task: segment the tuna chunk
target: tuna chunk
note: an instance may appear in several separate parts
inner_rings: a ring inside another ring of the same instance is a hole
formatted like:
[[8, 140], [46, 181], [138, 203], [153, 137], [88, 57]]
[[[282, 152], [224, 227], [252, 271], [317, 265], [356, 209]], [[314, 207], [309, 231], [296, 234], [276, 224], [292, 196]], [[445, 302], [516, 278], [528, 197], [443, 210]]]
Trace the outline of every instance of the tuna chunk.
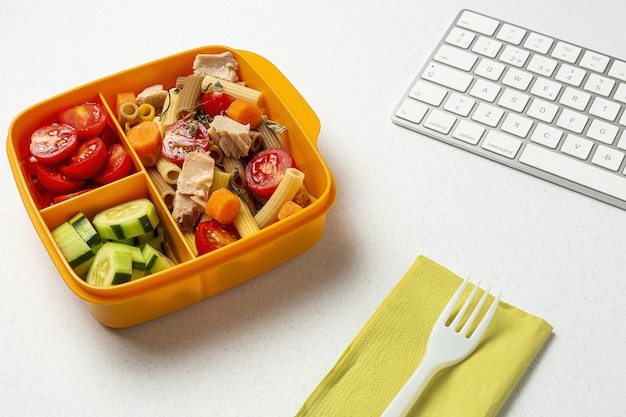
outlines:
[[250, 129], [249, 125], [244, 125], [225, 116], [218, 115], [213, 120], [207, 132], [211, 138], [222, 150], [227, 157], [240, 158], [248, 155], [252, 140], [250, 136]]
[[199, 54], [196, 56], [192, 67], [196, 75], [203, 77], [209, 75], [226, 81], [233, 82], [239, 81], [236, 71], [238, 67], [238, 64], [232, 53], [227, 51], [219, 54]]
[[186, 155], [177, 183], [177, 188], [174, 199], [172, 215], [182, 231], [193, 231], [193, 228], [204, 211], [213, 179], [215, 163], [212, 157], [205, 153], [201, 152], [191, 152]]

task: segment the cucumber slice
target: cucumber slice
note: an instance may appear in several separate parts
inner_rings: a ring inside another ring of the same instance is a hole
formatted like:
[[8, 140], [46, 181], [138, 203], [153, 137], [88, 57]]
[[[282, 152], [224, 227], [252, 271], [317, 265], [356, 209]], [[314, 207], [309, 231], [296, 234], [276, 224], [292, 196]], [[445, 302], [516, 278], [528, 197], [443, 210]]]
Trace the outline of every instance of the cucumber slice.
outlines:
[[78, 267], [89, 261], [93, 260], [94, 253], [91, 247], [86, 243], [78, 232], [70, 223], [66, 221], [57, 226], [51, 233], [54, 239], [57, 243], [63, 255], [73, 269]]
[[121, 239], [111, 240], [113, 242], [121, 243], [129, 245], [141, 247], [144, 244], [163, 235], [164, 232], [162, 227], [158, 225], [153, 231], [134, 237], [125, 239]]
[[108, 286], [115, 285], [127, 282], [131, 279], [133, 270], [133, 259], [130, 251], [125, 250], [121, 250], [112, 243], [107, 241], [97, 253], [93, 262], [86, 276], [86, 282], [95, 286]]
[[144, 257], [140, 248], [136, 246], [129, 245], [115, 242], [107, 242], [114, 250], [119, 251], [124, 251], [130, 253], [132, 258], [132, 269], [145, 270], [146, 268], [146, 263]]
[[146, 262], [146, 268], [150, 273], [154, 273], [159, 272], [168, 268], [174, 266], [174, 264], [168, 257], [158, 250], [149, 244], [145, 244], [142, 249], [142, 253]]
[[67, 221], [68, 223], [73, 226], [84, 241], [96, 252], [102, 246], [102, 241], [100, 236], [95, 229], [92, 224], [89, 220], [83, 213], [79, 212]]
[[93, 225], [102, 238], [112, 240], [128, 239], [148, 233], [154, 230], [160, 222], [159, 216], [153, 203], [146, 198], [141, 198], [136, 200], [130, 201], [110, 208], [102, 211], [95, 215], [93, 219]]

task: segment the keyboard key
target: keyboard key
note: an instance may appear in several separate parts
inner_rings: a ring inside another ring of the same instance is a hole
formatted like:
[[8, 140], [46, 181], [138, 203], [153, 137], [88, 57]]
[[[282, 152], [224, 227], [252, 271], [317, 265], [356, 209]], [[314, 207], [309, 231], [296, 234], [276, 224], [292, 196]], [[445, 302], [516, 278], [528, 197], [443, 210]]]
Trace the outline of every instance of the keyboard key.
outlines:
[[608, 97], [615, 83], [615, 81], [611, 79], [601, 76], [597, 74], [591, 73], [584, 86], [584, 89], [593, 93], [606, 97]]
[[528, 134], [533, 125], [533, 121], [529, 119], [519, 115], [512, 113], [510, 113], [505, 119], [501, 127], [502, 131], [509, 133], [522, 138], [525, 138]]
[[503, 134], [497, 131], [491, 130], [487, 135], [481, 146], [484, 149], [502, 156], [512, 159], [516, 156], [521, 146], [522, 141], [505, 134]]
[[472, 52], [474, 52], [486, 56], [490, 58], [494, 58], [498, 53], [502, 47], [502, 43], [496, 40], [491, 39], [483, 36], [480, 36], [472, 48]]
[[616, 118], [621, 106], [617, 103], [608, 100], [601, 97], [597, 97], [594, 101], [589, 111], [590, 114], [601, 118], [610, 121], [614, 121]]
[[513, 44], [515, 45], [519, 45], [526, 34], [526, 30], [506, 23], [501, 26], [501, 27], [497, 34], [496, 38]]
[[551, 55], [551, 56], [555, 58], [560, 59], [569, 63], [575, 63], [579, 56], [582, 50], [581, 48], [576, 46], [572, 45], [559, 41], [556, 45]]
[[502, 83], [507, 86], [515, 88], [522, 91], [527, 89], [531, 82], [533, 78], [532, 74], [520, 70], [516, 68], [509, 68], [504, 77]]
[[547, 123], [551, 123], [554, 119], [559, 109], [557, 105], [550, 103], [540, 99], [534, 99], [529, 108], [526, 114], [531, 117], [542, 121]]
[[555, 100], [561, 88], [561, 85], [546, 78], [540, 77], [536, 81], [531, 90], [531, 94], [553, 101]]
[[532, 144], [528, 144], [523, 151], [519, 160], [522, 163], [553, 174], [597, 191], [614, 197], [626, 202], [626, 177], [621, 177], [611, 173], [575, 160]]
[[507, 88], [502, 94], [497, 104], [502, 107], [516, 112], [521, 113], [531, 97], [513, 89]]
[[447, 64], [454, 67], [468, 72], [474, 65], [477, 60], [477, 56], [457, 48], [446, 45], [442, 45], [434, 56], [435, 61]]
[[492, 127], [496, 127], [499, 123], [501, 119], [504, 114], [504, 111], [498, 107], [490, 105], [484, 103], [480, 103], [477, 108], [472, 117], [472, 119], [476, 121]]
[[603, 145], [599, 145], [591, 161], [594, 164], [603, 167], [612, 171], [617, 171], [619, 168], [624, 158], [624, 153], [620, 152], [616, 150]]
[[584, 111], [591, 98], [590, 94], [580, 90], [574, 89], [570, 87], [566, 87], [559, 101], [559, 103], [579, 111]]
[[597, 53], [592, 51], [586, 51], [583, 56], [579, 64], [582, 67], [601, 73], [603, 73], [608, 65], [609, 61], [609, 57]]
[[492, 81], [497, 81], [500, 77], [504, 71], [506, 67], [504, 64], [491, 60], [484, 58], [480, 60], [480, 61], [475, 70], [475, 74], [482, 77], [486, 78]]
[[501, 89], [500, 85], [482, 79], [478, 79], [472, 88], [469, 93], [472, 96], [489, 102], [493, 102], [497, 96]]
[[586, 160], [588, 158], [591, 151], [593, 147], [593, 142], [584, 138], [570, 134], [568, 134], [561, 149], [561, 152], [575, 157], [582, 160]]
[[562, 131], [551, 126], [541, 123], [539, 123], [530, 138], [531, 141], [545, 146], [554, 149], [557, 147], [562, 137], [563, 133]]
[[556, 123], [557, 126], [571, 131], [577, 133], [581, 133], [583, 130], [589, 118], [583, 114], [572, 111], [568, 109], [563, 109], [562, 113]]
[[611, 68], [608, 73], [609, 76], [616, 78], [622, 81], [626, 81], [626, 62], [618, 60], [615, 60], [612, 65]]
[[526, 50], [509, 45], [507, 45], [500, 56], [499, 60], [501, 61], [517, 67], [523, 67], [527, 60], [530, 55], [530, 53]]
[[420, 123], [428, 110], [427, 106], [415, 100], [411, 99], [405, 99], [396, 112], [396, 116], [400, 118], [404, 119], [416, 124]]
[[540, 75], [547, 77], [551, 77], [558, 64], [557, 61], [541, 55], [534, 55], [526, 68], [527, 70]]
[[464, 11], [462, 15], [457, 22], [458, 26], [489, 36], [493, 35], [499, 25], [499, 21], [470, 11]]
[[550, 49], [553, 43], [553, 39], [533, 32], [531, 32], [528, 37], [524, 44], [524, 47], [533, 51], [537, 52], [541, 54], [546, 54]]
[[485, 128], [477, 124], [470, 122], [466, 120], [461, 120], [457, 127], [452, 135], [455, 138], [471, 144], [476, 145], [480, 140], [485, 131]]
[[586, 136], [592, 139], [608, 144], [612, 144], [616, 139], [619, 128], [612, 124], [604, 122], [600, 120], [593, 120], [587, 132]]
[[475, 100], [460, 94], [456, 93], [452, 93], [443, 108], [448, 111], [464, 117], [468, 116], [475, 104]]
[[622, 83], [620, 83], [614, 95], [614, 100], [615, 100], [622, 103], [626, 103], [626, 84]]
[[567, 64], [562, 64], [557, 73], [555, 77], [557, 81], [563, 82], [576, 87], [580, 86], [583, 80], [586, 75], [586, 71], [578, 67], [571, 66]]
[[461, 92], [465, 92], [473, 80], [473, 78], [470, 74], [436, 63], [431, 63], [426, 69], [422, 75], [422, 78]]
[[469, 31], [457, 27], [451, 28], [451, 30], [445, 41], [447, 43], [465, 49], [467, 49], [476, 36], [475, 34]]
[[456, 121], [455, 117], [449, 114], [442, 111], [437, 110], [433, 110], [426, 119], [423, 125], [429, 129], [445, 134], [448, 134]]
[[439, 106], [442, 102], [447, 93], [447, 90], [443, 88], [423, 80], [418, 80], [412, 89], [409, 93], [409, 97], [410, 97], [434, 106]]

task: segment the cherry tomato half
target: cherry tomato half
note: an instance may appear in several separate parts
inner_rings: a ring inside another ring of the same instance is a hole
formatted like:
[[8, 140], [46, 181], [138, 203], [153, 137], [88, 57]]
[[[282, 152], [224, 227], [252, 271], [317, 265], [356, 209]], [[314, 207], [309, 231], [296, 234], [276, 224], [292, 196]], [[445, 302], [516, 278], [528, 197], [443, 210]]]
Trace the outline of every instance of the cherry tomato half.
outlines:
[[120, 144], [114, 144], [107, 149], [107, 158], [102, 169], [92, 178], [96, 183], [102, 185], [115, 181], [129, 175], [132, 169], [132, 161], [129, 155]]
[[263, 197], [269, 198], [273, 194], [285, 173], [288, 168], [297, 168], [294, 160], [287, 150], [280, 148], [270, 148], [260, 152], [252, 158], [245, 168], [245, 177], [249, 189]]
[[227, 225], [222, 224], [214, 220], [207, 220], [209, 221], [200, 222], [198, 225], [195, 236], [195, 242], [198, 255], [201, 255], [212, 251], [240, 239], [240, 235], [234, 225], [231, 224]]
[[100, 171], [107, 159], [107, 150], [103, 141], [98, 137], [93, 137], [80, 143], [73, 153], [67, 158], [64, 164], [60, 166], [61, 173], [73, 179], [82, 180], [88, 179]]
[[60, 121], [73, 127], [77, 130], [79, 139], [84, 139], [100, 135], [106, 125], [107, 119], [107, 115], [106, 111], [102, 105], [95, 103], [86, 103], [69, 108], [61, 112], [59, 116]]
[[224, 93], [220, 91], [213, 91], [215, 92], [210, 92], [203, 95], [201, 100], [204, 112], [206, 114], [212, 117], [222, 114], [230, 105], [235, 99], [234, 97]]
[[78, 191], [83, 185], [85, 181], [71, 179], [67, 177], [58, 170], [53, 165], [41, 164], [42, 163], [36, 165], [37, 177], [40, 183], [50, 192], [56, 194], [66, 194]]
[[208, 150], [210, 144], [210, 140], [208, 136], [207, 131], [203, 124], [193, 120], [183, 119], [176, 122], [167, 128], [161, 146], [161, 154], [172, 162], [182, 166], [186, 155], [190, 152], [201, 150]]
[[30, 149], [31, 154], [40, 162], [50, 164], [61, 162], [73, 152], [76, 147], [78, 142], [77, 135], [77, 131], [69, 125], [57, 123], [54, 123], [37, 129], [31, 136]]

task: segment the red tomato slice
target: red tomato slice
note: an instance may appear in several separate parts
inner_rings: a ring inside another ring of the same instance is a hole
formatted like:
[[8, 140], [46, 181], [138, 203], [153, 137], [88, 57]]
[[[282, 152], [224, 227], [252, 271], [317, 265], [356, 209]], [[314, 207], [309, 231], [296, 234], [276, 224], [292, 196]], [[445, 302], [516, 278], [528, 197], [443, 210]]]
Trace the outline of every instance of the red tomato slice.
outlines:
[[72, 127], [65, 124], [54, 123], [37, 129], [31, 136], [30, 149], [31, 154], [40, 162], [50, 164], [61, 162], [73, 152], [76, 147], [78, 142], [77, 135], [77, 131]]
[[201, 100], [204, 112], [206, 114], [212, 117], [214, 117], [223, 113], [235, 99], [234, 97], [224, 93], [220, 91], [216, 91], [207, 93], [203, 96]]
[[105, 109], [102, 105], [95, 103], [86, 103], [69, 108], [61, 112], [59, 116], [60, 121], [73, 127], [77, 130], [79, 139], [84, 139], [100, 135], [106, 125], [107, 119], [107, 114]]
[[288, 168], [296, 168], [295, 162], [289, 152], [281, 148], [270, 148], [260, 152], [252, 158], [245, 168], [245, 177], [249, 189], [263, 197], [269, 198], [273, 194], [285, 173]]
[[214, 220], [207, 220], [209, 221], [200, 222], [198, 225], [195, 236], [195, 242], [198, 253], [200, 255], [210, 252], [226, 245], [240, 239], [240, 235], [234, 225], [231, 224], [227, 225], [222, 224]]
[[88, 179], [100, 171], [107, 159], [107, 150], [103, 141], [99, 137], [94, 137], [81, 142], [79, 145], [60, 168], [61, 172], [68, 177], [75, 179], [82, 180]]
[[108, 148], [107, 154], [107, 158], [102, 169], [92, 178], [95, 182], [101, 185], [107, 184], [122, 178], [130, 174], [132, 169], [132, 161], [129, 155], [120, 144], [114, 144]]
[[167, 128], [162, 142], [161, 153], [164, 157], [181, 166], [187, 153], [200, 150], [208, 150], [210, 144], [210, 140], [207, 134], [207, 131], [203, 124], [193, 120], [184, 119], [176, 122]]
[[37, 177], [40, 183], [50, 192], [56, 194], [66, 194], [78, 191], [83, 185], [85, 181], [70, 179], [64, 175], [53, 166], [39, 163], [36, 167]]

